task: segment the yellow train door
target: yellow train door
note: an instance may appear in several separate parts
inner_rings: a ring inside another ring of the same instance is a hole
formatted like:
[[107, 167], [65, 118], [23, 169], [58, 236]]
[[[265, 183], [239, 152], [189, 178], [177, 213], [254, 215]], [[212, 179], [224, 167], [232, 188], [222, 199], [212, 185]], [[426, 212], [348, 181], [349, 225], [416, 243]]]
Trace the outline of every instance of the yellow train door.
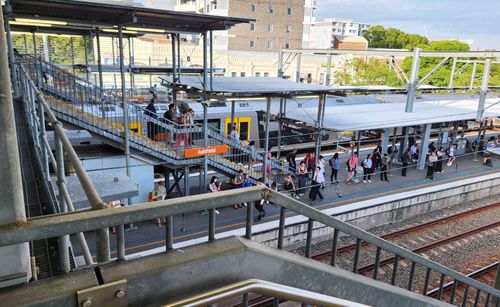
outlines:
[[[243, 141], [249, 141], [251, 136], [251, 117], [235, 117], [234, 120], [238, 128], [238, 132], [240, 136], [240, 140]], [[230, 136], [231, 130], [231, 118], [226, 118], [225, 121], [225, 133]]]

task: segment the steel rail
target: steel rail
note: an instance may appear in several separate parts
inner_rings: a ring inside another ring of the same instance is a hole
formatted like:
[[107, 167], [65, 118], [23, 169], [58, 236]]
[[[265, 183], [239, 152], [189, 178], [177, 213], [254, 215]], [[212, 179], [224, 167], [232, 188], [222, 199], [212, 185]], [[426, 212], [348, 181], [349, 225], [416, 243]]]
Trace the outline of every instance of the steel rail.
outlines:
[[[499, 261], [496, 261], [492, 263], [475, 271], [468, 274], [465, 276], [472, 278], [477, 278], [497, 268], [499, 264]], [[437, 295], [440, 290], [439, 287], [429, 291], [424, 295], [433, 297], [431, 296]], [[443, 285], [441, 291], [444, 291], [449, 289], [453, 286], [454, 282], [454, 280]]]
[[[473, 229], [469, 231], [465, 232], [425, 245], [411, 250], [412, 252], [416, 254], [430, 250], [442, 245], [448, 244], [449, 243], [478, 233], [500, 226], [500, 221], [498, 221], [493, 223]], [[359, 268], [358, 271], [360, 273], [364, 273], [369, 271], [373, 269], [376, 264], [372, 263]], [[388, 257], [380, 260], [379, 265], [386, 265], [394, 262], [395, 257]]]
[[226, 300], [233, 297], [248, 294], [249, 292], [262, 294], [292, 301], [315, 305], [333, 307], [347, 306], [356, 307], [362, 307], [368, 305], [361, 304], [330, 296], [301, 289], [287, 286], [267, 281], [256, 279], [250, 279], [196, 295], [174, 303], [165, 305], [167, 307], [186, 307], [205, 306]]
[[[500, 203], [496, 203], [485, 206], [462, 212], [452, 215], [444, 217], [424, 223], [423, 223], [407, 228], [388, 233], [379, 237], [387, 240], [392, 238], [410, 233], [421, 229], [425, 229], [429, 227], [449, 221], [462, 218], [471, 215], [490, 210], [493, 208], [500, 207]], [[356, 245], [355, 243], [337, 248], [337, 253], [342, 253], [350, 251], [355, 249]], [[331, 251], [327, 251], [316, 254], [312, 256], [313, 259], [318, 260], [331, 256]], [[362, 247], [370, 245], [370, 243], [363, 241], [361, 245]]]

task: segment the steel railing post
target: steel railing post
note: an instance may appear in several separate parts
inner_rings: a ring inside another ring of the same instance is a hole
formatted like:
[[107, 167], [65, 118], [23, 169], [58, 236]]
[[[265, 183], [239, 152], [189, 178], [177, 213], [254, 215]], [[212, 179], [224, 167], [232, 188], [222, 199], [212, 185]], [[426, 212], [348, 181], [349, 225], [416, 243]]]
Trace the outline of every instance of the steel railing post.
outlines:
[[[65, 182], [64, 155], [64, 150], [61, 142], [58, 136], [54, 135], [55, 146], [56, 156], [56, 165], [53, 166], [57, 171], [57, 183], [59, 190], [58, 200], [60, 213], [65, 213], [68, 211], [63, 192], [63, 186]], [[61, 269], [64, 273], [68, 273], [70, 270], [69, 247], [69, 235], [59, 236], [59, 251], [60, 255]]]

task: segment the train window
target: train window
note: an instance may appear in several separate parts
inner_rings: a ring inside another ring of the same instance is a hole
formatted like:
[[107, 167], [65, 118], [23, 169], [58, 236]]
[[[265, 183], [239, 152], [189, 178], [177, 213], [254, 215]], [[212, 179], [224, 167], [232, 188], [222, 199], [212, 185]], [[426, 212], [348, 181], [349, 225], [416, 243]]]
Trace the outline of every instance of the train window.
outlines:
[[218, 131], [220, 128], [220, 119], [208, 119], [208, 122], [207, 120], [208, 125], [214, 128]]

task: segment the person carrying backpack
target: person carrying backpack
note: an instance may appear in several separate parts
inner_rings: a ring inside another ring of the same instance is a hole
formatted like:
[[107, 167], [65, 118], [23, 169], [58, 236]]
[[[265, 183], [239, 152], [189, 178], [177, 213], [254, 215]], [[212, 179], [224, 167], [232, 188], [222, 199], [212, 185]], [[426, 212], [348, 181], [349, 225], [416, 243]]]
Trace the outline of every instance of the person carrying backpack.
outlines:
[[329, 160], [329, 164], [331, 168], [332, 173], [331, 174], [331, 181], [333, 184], [333, 180], [335, 177], [335, 182], [338, 183], [338, 172], [340, 169], [339, 153], [335, 153], [333, 157]]

